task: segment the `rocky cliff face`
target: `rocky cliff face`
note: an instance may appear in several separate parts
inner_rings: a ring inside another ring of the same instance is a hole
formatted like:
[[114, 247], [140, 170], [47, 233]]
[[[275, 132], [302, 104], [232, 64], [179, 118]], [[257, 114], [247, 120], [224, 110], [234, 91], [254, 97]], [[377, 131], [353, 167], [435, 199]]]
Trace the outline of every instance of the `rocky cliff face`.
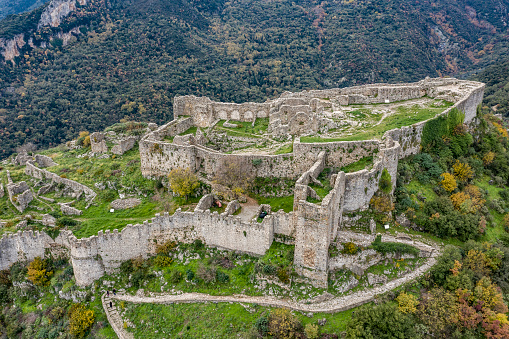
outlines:
[[52, 27], [58, 27], [60, 24], [63, 18], [67, 17], [70, 13], [76, 10], [76, 5], [77, 1], [80, 5], [86, 5], [86, 0], [52, 0], [46, 8], [42, 14], [38, 26], [38, 30], [44, 26], [49, 25]]
[[[52, 0], [44, 10], [41, 15], [37, 28], [38, 30], [45, 26], [57, 27], [61, 24], [62, 20], [76, 10], [78, 4], [82, 6], [87, 5], [87, 0]], [[35, 48], [32, 37], [28, 37], [28, 42], [25, 41], [25, 34], [21, 33], [9, 39], [0, 38], [0, 53], [4, 58], [5, 61], [10, 61], [14, 63], [14, 58], [20, 55], [20, 51], [27, 43], [30, 47]], [[50, 38], [51, 41], [54, 38], [58, 38], [63, 40], [63, 45], [67, 45], [74, 34], [75, 35], [80, 34], [79, 27], [75, 27], [67, 32], [60, 32]], [[46, 48], [47, 44], [44, 40], [39, 47]]]
[[6, 61], [8, 60], [13, 61], [15, 57], [20, 56], [19, 50], [26, 44], [24, 38], [24, 34], [19, 34], [10, 39], [6, 39], [0, 38], [0, 47], [1, 53]]

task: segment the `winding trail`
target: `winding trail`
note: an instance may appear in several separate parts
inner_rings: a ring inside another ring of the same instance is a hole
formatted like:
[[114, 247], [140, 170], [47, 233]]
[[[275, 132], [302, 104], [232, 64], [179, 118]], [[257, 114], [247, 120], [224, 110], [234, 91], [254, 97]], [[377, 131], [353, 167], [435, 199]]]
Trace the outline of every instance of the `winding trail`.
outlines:
[[436, 262], [437, 252], [425, 263], [412, 272], [402, 277], [389, 282], [381, 286], [375, 287], [369, 290], [360, 291], [344, 296], [332, 298], [324, 301], [316, 301], [310, 300], [294, 301], [287, 299], [280, 299], [268, 296], [252, 296], [242, 295], [216, 296], [200, 293], [182, 293], [178, 294], [158, 293], [146, 292], [151, 296], [144, 296], [124, 294], [118, 294], [109, 298], [102, 297], [103, 306], [112, 327], [120, 339], [129, 339], [134, 338], [132, 334], [126, 331], [123, 327], [124, 322], [115, 308], [109, 308], [109, 304], [110, 298], [117, 300], [135, 303], [169, 304], [176, 303], [193, 303], [212, 302], [247, 303], [273, 307], [285, 308], [297, 311], [316, 313], [332, 313], [344, 311], [364, 304], [373, 301], [377, 295], [383, 294], [417, 278], [430, 269]]

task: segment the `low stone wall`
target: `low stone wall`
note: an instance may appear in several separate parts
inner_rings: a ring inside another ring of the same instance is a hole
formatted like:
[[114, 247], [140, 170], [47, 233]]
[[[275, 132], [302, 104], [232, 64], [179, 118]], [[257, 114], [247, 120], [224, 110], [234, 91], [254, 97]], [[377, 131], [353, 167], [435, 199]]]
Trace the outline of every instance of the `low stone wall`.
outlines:
[[111, 148], [111, 153], [118, 155], [122, 155], [129, 150], [133, 148], [136, 142], [137, 138], [133, 136], [129, 137], [128, 137], [120, 139], [118, 143]]
[[34, 157], [36, 163], [37, 163], [39, 167], [43, 168], [55, 166], [57, 165], [57, 163], [53, 161], [53, 159], [47, 156], [36, 154]]
[[61, 178], [59, 175], [37, 167], [30, 161], [26, 163], [25, 174], [41, 180], [49, 180], [53, 182], [53, 183], [62, 184], [68, 187], [73, 190], [78, 197], [81, 193], [85, 194], [85, 199], [90, 202], [96, 197], [96, 193], [88, 187], [82, 184], [72, 180], [65, 178]]

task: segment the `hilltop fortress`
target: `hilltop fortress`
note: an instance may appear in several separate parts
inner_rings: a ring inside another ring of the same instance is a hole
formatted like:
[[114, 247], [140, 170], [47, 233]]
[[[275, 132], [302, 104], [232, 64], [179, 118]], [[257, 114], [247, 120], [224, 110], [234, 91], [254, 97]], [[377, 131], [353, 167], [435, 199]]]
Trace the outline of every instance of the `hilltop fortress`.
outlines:
[[[107, 232], [79, 240], [69, 231], [64, 231], [54, 240], [44, 233], [17, 233], [0, 239], [0, 269], [5, 269], [18, 260], [43, 255], [46, 249], [68, 252], [72, 260], [77, 284], [88, 285], [101, 276], [118, 268], [122, 261], [154, 253], [156, 245], [170, 239], [187, 242], [200, 239], [209, 245], [263, 256], [274, 240], [295, 244], [294, 263], [298, 274], [320, 288], [328, 285], [329, 245], [344, 235], [343, 228], [351, 221], [349, 214], [367, 209], [371, 199], [378, 190], [382, 173], [385, 169], [390, 175], [393, 190], [396, 185], [398, 159], [420, 152], [421, 137], [427, 120], [457, 109], [465, 113], [465, 124], [473, 124], [484, 93], [484, 84], [447, 78], [443, 79], [426, 79], [416, 83], [391, 85], [378, 84], [339, 89], [305, 91], [300, 93], [284, 93], [279, 98], [262, 103], [235, 104], [214, 102], [208, 98], [191, 96], [176, 97], [174, 101], [174, 120], [145, 134], [139, 142], [142, 175], [153, 177], [165, 176], [173, 169], [179, 167], [189, 168], [210, 180], [222, 164], [233, 161], [243, 163], [258, 177], [286, 178], [295, 180], [293, 212], [270, 211], [270, 206], [261, 205], [260, 209], [270, 213], [262, 222], [257, 222], [256, 215], [249, 223], [232, 214], [241, 206], [237, 201], [230, 202], [222, 214], [209, 212], [213, 202], [213, 195], [204, 195], [193, 213], [177, 210], [174, 215], [157, 215], [149, 222], [139, 225], [128, 225], [121, 231]], [[365, 131], [378, 126], [395, 114], [390, 105], [404, 105], [397, 112], [424, 104], [434, 107], [441, 107], [443, 101], [451, 104], [435, 115], [410, 125], [388, 130], [365, 140], [355, 140], [355, 131]], [[312, 187], [325, 168], [339, 169], [367, 157], [374, 157], [370, 168], [351, 173], [336, 171], [330, 178], [331, 191], [321, 199]], [[234, 130], [240, 125], [255, 129], [260, 120], [265, 123], [262, 133], [239, 133]], [[374, 119], [372, 126], [363, 125], [350, 117], [361, 114]], [[388, 110], [377, 114], [353, 109], [366, 105]], [[431, 256], [432, 248], [409, 241], [421, 250], [420, 256]], [[101, 134], [91, 140], [93, 149], [103, 140]], [[30, 161], [26, 174], [40, 173]], [[281, 152], [280, 144], [292, 145], [288, 152]], [[359, 234], [360, 238], [373, 239], [373, 234]], [[304, 137], [319, 136], [312, 142], [305, 142]], [[407, 100], [411, 105], [403, 108]], [[319, 202], [310, 202], [311, 197]]]

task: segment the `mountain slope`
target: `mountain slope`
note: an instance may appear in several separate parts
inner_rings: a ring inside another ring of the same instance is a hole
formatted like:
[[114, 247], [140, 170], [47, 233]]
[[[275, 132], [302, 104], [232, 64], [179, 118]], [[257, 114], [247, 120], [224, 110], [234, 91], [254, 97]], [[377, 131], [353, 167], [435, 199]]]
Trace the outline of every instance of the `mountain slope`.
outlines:
[[12, 14], [17, 14], [32, 10], [39, 7], [45, 3], [50, 0], [2, 0], [0, 3], [0, 20]]
[[[148, 120], [160, 123], [171, 118], [172, 99], [177, 94], [207, 95], [222, 101], [261, 101], [287, 90], [293, 91], [315, 88], [341, 87], [373, 82], [393, 82], [418, 80], [426, 76], [454, 75], [464, 71], [479, 69], [503, 57], [506, 50], [505, 25], [509, 1], [477, 0], [405, 1], [401, 0], [363, 1], [269, 1], [127, 0], [96, 1], [54, 0], [47, 6], [31, 13], [0, 20], [0, 37], [4, 37], [3, 49], [6, 61], [0, 68], [0, 126], [1, 158], [10, 155], [17, 146], [29, 141], [41, 146], [53, 145], [74, 136], [81, 130], [98, 130], [123, 118]], [[59, 11], [56, 22], [41, 19], [50, 9], [61, 8], [54, 4], [66, 3], [71, 12]]]

